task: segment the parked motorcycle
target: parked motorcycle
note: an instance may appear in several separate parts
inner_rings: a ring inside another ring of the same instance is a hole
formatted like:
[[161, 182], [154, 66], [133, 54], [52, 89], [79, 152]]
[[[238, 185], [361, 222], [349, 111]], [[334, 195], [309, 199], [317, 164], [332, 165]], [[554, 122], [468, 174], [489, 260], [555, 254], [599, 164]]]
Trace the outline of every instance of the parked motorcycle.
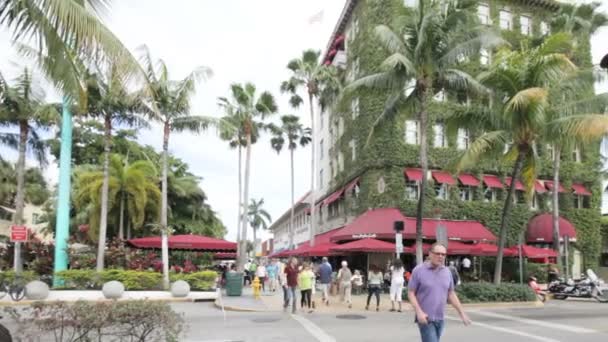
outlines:
[[600, 302], [604, 303], [608, 302], [608, 287], [603, 280], [599, 279], [595, 273], [590, 269], [588, 269], [585, 277], [577, 281], [570, 279], [566, 281], [561, 280], [550, 283], [548, 289], [555, 299], [560, 299], [564, 300], [569, 297], [578, 298], [593, 298]]

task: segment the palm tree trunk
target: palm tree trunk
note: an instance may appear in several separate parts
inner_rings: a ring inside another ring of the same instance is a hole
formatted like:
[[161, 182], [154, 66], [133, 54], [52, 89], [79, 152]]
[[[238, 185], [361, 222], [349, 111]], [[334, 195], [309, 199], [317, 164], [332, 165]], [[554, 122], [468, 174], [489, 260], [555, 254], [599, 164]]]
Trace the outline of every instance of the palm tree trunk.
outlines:
[[553, 179], [552, 204], [553, 233], [553, 249], [557, 252], [557, 257], [558, 269], [561, 269], [562, 259], [561, 261], [560, 247], [559, 224], [559, 173], [560, 165], [561, 149], [559, 145], [554, 145], [554, 157], [553, 166], [554, 170]]
[[291, 184], [291, 207], [290, 218], [289, 241], [289, 247], [293, 246], [294, 241], [294, 233], [295, 229], [294, 224], [294, 208], [295, 204], [294, 195], [295, 190], [294, 189], [294, 150], [290, 148], [290, 162]]
[[502, 265], [504, 253], [504, 246], [506, 241], [508, 220], [513, 203], [512, 199], [515, 194], [516, 189], [515, 185], [517, 179], [519, 179], [523, 165], [524, 159], [527, 152], [525, 148], [519, 147], [519, 152], [513, 168], [511, 181], [503, 209], [499, 234], [498, 249], [494, 277], [494, 282], [497, 286], [501, 283], [502, 269]]
[[244, 178], [243, 201], [242, 200], [243, 207], [241, 225], [241, 238], [239, 242], [238, 249], [238, 271], [241, 272], [244, 270], [244, 266], [246, 262], [247, 252], [247, 227], [248, 221], [246, 213], [246, 204], [249, 200], [249, 182], [250, 172], [251, 150], [251, 131], [248, 126], [246, 134], [246, 139], [247, 143], [246, 148], [245, 173]]
[[254, 249], [254, 257], [257, 256], [258, 247], [257, 240], [257, 231], [258, 227], [252, 226], [253, 235], [254, 245], [253, 243]]
[[315, 201], [316, 203], [315, 185], [314, 181], [315, 177], [315, 146], [316, 142], [315, 135], [316, 137], [315, 127], [314, 120], [315, 122], [313, 103], [313, 94], [309, 91], [308, 93], [309, 97], [309, 101], [311, 121], [311, 175], [310, 212], [310, 247], [314, 246], [315, 242], [316, 220]]
[[[25, 160], [29, 130], [29, 126], [27, 120], [22, 120], [19, 122], [20, 130], [18, 153], [18, 160], [16, 165], [17, 179], [17, 187], [15, 203], [15, 213], [13, 217], [13, 223], [16, 225], [21, 225], [25, 222], [23, 216], [25, 201]], [[22, 263], [21, 242], [15, 243], [14, 272], [22, 272]]]
[[121, 194], [120, 206], [119, 221], [119, 231], [118, 236], [121, 241], [124, 240], [124, 218], [125, 202], [125, 198], [124, 194], [125, 193]]
[[161, 190], [162, 194], [161, 205], [160, 229], [161, 227], [161, 246], [163, 277], [163, 289], [169, 289], [169, 264], [167, 227], [168, 221], [168, 186], [167, 182], [168, 162], [168, 147], [170, 132], [170, 124], [166, 121], [164, 125], [163, 140], [162, 171]]
[[127, 240], [130, 240], [131, 238], [131, 224], [129, 221], [127, 224]]
[[426, 102], [427, 98], [426, 94], [426, 90], [423, 90], [420, 101], [421, 102], [420, 106], [421, 106], [419, 114], [420, 128], [420, 162], [422, 170], [422, 178], [420, 184], [420, 190], [416, 214], [416, 263], [420, 264], [424, 261], [422, 245], [423, 239], [422, 241], [423, 234], [422, 229], [424, 205], [425, 194], [427, 182], [426, 178], [428, 171], [428, 161], [427, 128], [427, 119]]
[[237, 146], [238, 152], [238, 209], [237, 232], [237, 241], [239, 240], [241, 235], [241, 231], [242, 209], [242, 201], [241, 203], [242, 195], [242, 149], [240, 145], [240, 138]]
[[111, 118], [106, 115], [104, 122], [105, 133], [104, 144], [103, 180], [101, 194], [101, 207], [99, 231], [98, 246], [96, 268], [97, 272], [102, 272], [104, 268], [105, 249], [107, 229], [108, 198], [109, 182], [109, 161], [111, 146]]

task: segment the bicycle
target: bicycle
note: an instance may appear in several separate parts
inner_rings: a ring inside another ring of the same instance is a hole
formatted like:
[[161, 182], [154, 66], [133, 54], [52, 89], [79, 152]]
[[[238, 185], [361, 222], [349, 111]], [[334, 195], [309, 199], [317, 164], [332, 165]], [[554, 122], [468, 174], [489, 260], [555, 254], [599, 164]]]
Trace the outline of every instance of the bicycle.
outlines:
[[0, 299], [4, 298], [8, 294], [12, 300], [17, 302], [22, 300], [25, 296], [26, 285], [24, 279], [18, 273], [11, 282], [7, 282], [4, 278], [0, 283]]

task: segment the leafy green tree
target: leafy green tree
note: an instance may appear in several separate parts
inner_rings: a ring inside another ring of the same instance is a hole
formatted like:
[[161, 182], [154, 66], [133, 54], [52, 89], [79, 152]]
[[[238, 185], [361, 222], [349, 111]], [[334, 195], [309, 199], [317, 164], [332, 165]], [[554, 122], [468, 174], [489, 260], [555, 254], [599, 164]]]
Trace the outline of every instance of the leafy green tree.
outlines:
[[295, 204], [294, 193], [294, 184], [295, 180], [294, 173], [294, 151], [299, 146], [303, 147], [310, 143], [312, 139], [311, 128], [305, 128], [299, 121], [299, 117], [292, 115], [285, 115], [281, 117], [281, 127], [270, 123], [269, 128], [273, 136], [271, 139], [271, 145], [273, 149], [280, 153], [286, 143], [290, 153], [290, 168], [291, 190], [291, 205], [290, 220], [289, 243], [290, 249], [293, 245], [294, 229], [294, 208]]
[[259, 200], [251, 199], [248, 209], [249, 222], [253, 230], [254, 247], [254, 251], [257, 252], [258, 248], [257, 236], [256, 234], [259, 229], [267, 230], [268, 224], [272, 221], [270, 214], [263, 208], [264, 202], [263, 198]]
[[[368, 138], [368, 143], [373, 135], [375, 127], [381, 122], [393, 119], [405, 111], [414, 113], [420, 128], [420, 163], [423, 175], [428, 174], [428, 139], [426, 133], [429, 129], [428, 104], [434, 95], [441, 91], [452, 93], [464, 92], [472, 96], [482, 94], [487, 91], [476, 79], [461, 69], [461, 61], [479, 53], [480, 48], [490, 48], [505, 42], [487, 27], [476, 27], [475, 2], [449, 2], [445, 8], [440, 1], [420, 1], [411, 13], [398, 19], [394, 26], [379, 25], [374, 29], [375, 36], [387, 56], [379, 66], [377, 72], [361, 77], [345, 87], [346, 93], [362, 88], [370, 88], [383, 91], [387, 93], [384, 109], [376, 119]], [[422, 219], [427, 181], [424, 175], [420, 187], [416, 219], [416, 259], [419, 264], [423, 261], [422, 244]]]
[[[219, 105], [223, 108], [225, 112], [237, 115], [236, 122], [242, 125], [238, 130], [243, 130], [246, 143], [245, 172], [244, 178], [243, 199], [242, 203], [248, 203], [249, 199], [249, 190], [251, 155], [251, 151], [253, 140], [259, 130], [265, 126], [264, 122], [266, 118], [276, 113], [277, 109], [276, 101], [270, 92], [263, 92], [258, 95], [256, 93], [256, 87], [251, 83], [247, 83], [243, 85], [239, 84], [231, 84], [231, 90], [230, 99], [223, 97], [219, 98]], [[239, 271], [242, 271], [246, 260], [247, 252], [246, 248], [247, 234], [247, 215], [243, 214], [241, 225], [241, 234], [238, 247], [238, 257], [237, 264]]]

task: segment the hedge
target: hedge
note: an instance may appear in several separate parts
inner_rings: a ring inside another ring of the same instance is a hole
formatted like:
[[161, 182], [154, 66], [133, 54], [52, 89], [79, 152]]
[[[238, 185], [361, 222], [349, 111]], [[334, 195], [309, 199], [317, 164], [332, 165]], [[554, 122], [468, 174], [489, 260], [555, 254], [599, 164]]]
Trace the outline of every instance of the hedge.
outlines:
[[457, 287], [457, 291], [460, 301], [464, 303], [502, 302], [525, 302], [536, 301], [537, 299], [536, 295], [530, 287], [526, 285], [512, 284], [506, 284], [496, 285], [488, 283], [466, 283]]
[[[10, 284], [10, 283], [14, 281], [15, 277], [15, 272], [13, 271], [2, 271], [4, 272], [0, 272], [0, 283]], [[27, 283], [34, 280], [39, 280], [40, 277], [33, 271], [24, 271], [22, 272], [21, 273], [21, 279], [26, 283]]]
[[178, 280], [183, 280], [187, 282], [190, 286], [192, 290], [209, 290], [215, 288], [215, 284], [217, 276], [217, 272], [213, 271], [199, 271], [201, 272], [187, 273], [174, 273], [170, 274], [170, 279], [172, 283]]

